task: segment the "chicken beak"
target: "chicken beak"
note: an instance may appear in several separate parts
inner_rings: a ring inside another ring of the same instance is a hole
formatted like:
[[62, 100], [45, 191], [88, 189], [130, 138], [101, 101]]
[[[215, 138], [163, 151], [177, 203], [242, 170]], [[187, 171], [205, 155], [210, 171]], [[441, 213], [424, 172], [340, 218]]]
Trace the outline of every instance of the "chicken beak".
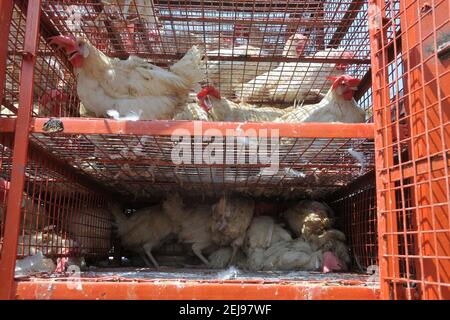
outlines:
[[212, 102], [210, 97], [208, 96], [206, 96], [204, 100], [204, 102], [209, 112], [210, 109], [211, 111], [212, 106]]
[[206, 96], [199, 98], [199, 102], [200, 106], [205, 112], [209, 113], [212, 107], [212, 103], [210, 98], [207, 94]]
[[297, 45], [295, 50], [296, 50], [297, 55], [299, 58], [302, 54], [304, 49], [304, 43], [301, 43]]
[[49, 42], [50, 45], [56, 45], [57, 47], [57, 49], [63, 48], [67, 50], [69, 50], [69, 48], [75, 49], [77, 45], [76, 44], [75, 38], [70, 37], [66, 36], [54, 36], [49, 38], [50, 41]]

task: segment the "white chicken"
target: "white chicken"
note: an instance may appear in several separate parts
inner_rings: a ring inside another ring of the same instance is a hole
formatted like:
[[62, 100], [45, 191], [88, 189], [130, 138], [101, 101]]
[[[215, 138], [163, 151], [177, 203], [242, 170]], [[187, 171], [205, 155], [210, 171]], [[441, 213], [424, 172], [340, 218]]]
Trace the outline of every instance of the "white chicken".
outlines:
[[[43, 256], [44, 255], [48, 257], [56, 255], [60, 256], [57, 265], [51, 264], [53, 266], [52, 270], [33, 270], [36, 272], [42, 271], [49, 272], [53, 271], [58, 272], [62, 272], [66, 270], [66, 262], [70, 259], [73, 261], [77, 259], [68, 256], [79, 252], [79, 246], [77, 242], [64, 235], [53, 230], [55, 226], [50, 226], [41, 231], [34, 231], [19, 235], [18, 239], [17, 254], [20, 257], [30, 257], [30, 259], [24, 260], [22, 266], [32, 265], [42, 260]], [[0, 239], [0, 250], [1, 252], [3, 239]], [[42, 266], [39, 262], [36, 266]]]
[[189, 96], [189, 92], [197, 82], [202, 80], [204, 76], [202, 69], [202, 57], [199, 50], [195, 46], [190, 49], [183, 58], [166, 70], [152, 64], [136, 56], [131, 56], [126, 60], [108, 57], [83, 38], [76, 39], [71, 37], [61, 36], [51, 38], [51, 43], [65, 49], [73, 66], [77, 79], [77, 92], [81, 102], [87, 110], [95, 113], [97, 117], [105, 117], [111, 109], [122, 117], [138, 116], [141, 120], [158, 119], [171, 119], [184, 105]]
[[245, 241], [244, 250], [247, 256], [247, 267], [251, 270], [316, 270], [320, 268], [322, 261], [322, 254], [319, 250], [314, 250], [309, 243], [301, 239], [293, 240], [288, 231], [283, 228], [280, 224], [275, 223], [274, 219], [268, 216], [262, 216], [254, 218], [247, 232]]
[[246, 233], [243, 249], [247, 257], [247, 267], [251, 270], [261, 270], [264, 262], [264, 254], [267, 248], [268, 248], [272, 245], [281, 241], [288, 241], [292, 240], [291, 235], [285, 230], [279, 224], [275, 223], [274, 219], [268, 216], [261, 216], [257, 217], [254, 217]]
[[212, 116], [208, 113], [206, 108], [202, 107], [199, 103], [196, 96], [191, 94], [189, 98], [189, 102], [171, 119], [174, 120], [188, 120], [213, 121]]
[[[209, 267], [216, 269], [221, 269], [226, 268], [231, 260], [233, 252], [233, 248], [229, 247], [221, 247], [208, 256], [209, 263]], [[234, 259], [233, 265], [243, 269], [247, 269], [247, 259], [244, 253], [240, 250], [238, 250]]]
[[331, 122], [354, 123], [363, 123], [365, 120], [365, 113], [357, 104], [353, 97], [353, 93], [357, 90], [360, 80], [347, 75], [343, 75], [338, 77], [332, 77], [333, 82], [332, 86], [324, 98], [317, 104], [306, 105], [295, 108], [275, 121], [278, 122]]
[[134, 251], [140, 255], [148, 267], [152, 265], [159, 269], [159, 264], [153, 256], [152, 251], [160, 246], [174, 234], [174, 229], [170, 218], [166, 215], [162, 206], [158, 205], [138, 210], [129, 217], [125, 216], [119, 204], [111, 204], [111, 211], [115, 219], [118, 233], [121, 240], [121, 244], [126, 248]]
[[212, 236], [213, 241], [219, 246], [231, 246], [233, 250], [229, 263], [232, 264], [239, 248], [241, 247], [245, 239], [246, 232], [251, 222], [253, 216], [255, 204], [254, 200], [245, 197], [234, 195], [224, 194], [220, 199], [218, 203], [213, 206], [211, 226]]
[[32, 274], [45, 272], [46, 273], [52, 273], [57, 268], [52, 259], [45, 258], [42, 252], [38, 251], [38, 252], [30, 256], [26, 257], [22, 259], [17, 259], [15, 269], [15, 276], [27, 276]]
[[167, 215], [170, 219], [177, 237], [180, 242], [192, 245], [192, 251], [205, 265], [209, 265], [209, 261], [205, 257], [202, 251], [210, 247], [214, 246], [213, 235], [210, 227], [211, 221], [211, 205], [194, 205], [187, 209], [185, 207], [181, 198], [178, 194], [173, 194], [164, 201], [163, 206]]
[[[217, 89], [210, 86], [203, 89], [197, 94], [199, 107], [208, 113], [211, 120], [214, 121], [251, 121], [255, 122], [268, 121], [273, 121], [289, 113], [293, 108], [287, 108], [283, 109], [272, 107], [258, 107], [245, 103], [235, 103], [221, 96]], [[194, 107], [194, 111], [199, 109]], [[200, 113], [196, 111], [196, 115]], [[189, 116], [185, 115], [185, 119]]]
[[[244, 101], [273, 101], [281, 103], [290, 103], [299, 102], [316, 98], [321, 95], [322, 90], [329, 90], [327, 86], [323, 87], [327, 77], [334, 76], [339, 76], [345, 73], [346, 64], [342, 63], [338, 64], [334, 63], [302, 62], [287, 62], [280, 63], [278, 67], [266, 73], [259, 75], [252, 80], [244, 84], [241, 89], [237, 91], [237, 97]], [[335, 58], [350, 59], [354, 57], [354, 54], [343, 49], [328, 49], [326, 50], [317, 52], [311, 57], [316, 58]]]
[[284, 229], [281, 225], [275, 222], [274, 219], [268, 216], [259, 216], [253, 218], [251, 223], [247, 231], [245, 240], [244, 250], [247, 254], [249, 250], [257, 248], [267, 249], [267, 248], [276, 243], [282, 241], [287, 241], [292, 240], [292, 238], [288, 231]]
[[260, 268], [259, 270], [291, 270], [312, 271], [319, 270], [323, 262], [323, 255], [321, 251], [314, 251], [309, 243], [300, 238], [288, 241], [282, 241], [274, 244], [265, 250]]
[[[277, 62], [238, 61], [213, 61], [209, 60], [207, 64], [207, 71], [208, 79], [212, 85], [217, 86], [224, 96], [234, 98], [236, 90], [240, 90], [244, 84], [252, 79], [277, 67], [279, 63]], [[207, 56], [234, 57], [269, 57], [269, 53], [259, 48], [248, 45], [243, 45], [226, 50], [223, 49], [207, 52]], [[297, 57], [303, 50], [306, 43], [306, 37], [301, 34], [294, 34], [286, 42], [283, 51], [282, 56], [287, 57]]]

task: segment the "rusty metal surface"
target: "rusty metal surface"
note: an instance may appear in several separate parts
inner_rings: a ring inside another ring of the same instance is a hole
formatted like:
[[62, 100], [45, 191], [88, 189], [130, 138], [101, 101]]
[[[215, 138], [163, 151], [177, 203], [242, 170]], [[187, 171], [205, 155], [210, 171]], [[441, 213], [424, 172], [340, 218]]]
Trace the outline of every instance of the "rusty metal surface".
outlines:
[[34, 277], [17, 281], [16, 298], [21, 299], [190, 299], [321, 299], [378, 299], [379, 289], [377, 283], [369, 281], [368, 276], [350, 273], [330, 274], [325, 274], [310, 272], [248, 272], [236, 270], [169, 269], [156, 271], [149, 269], [120, 269], [114, 268], [81, 273], [79, 279], [60, 277]]
[[5, 224], [3, 240], [0, 264], [0, 281], [2, 285], [0, 288], [0, 298], [5, 299], [11, 297], [14, 271], [21, 217], [20, 215], [25, 176], [25, 169], [27, 161], [29, 134], [28, 130], [31, 117], [31, 113], [33, 100], [32, 93], [33, 87], [34, 69], [37, 49], [39, 29], [40, 7], [41, 1], [29, 2], [29, 8], [27, 16], [26, 31], [24, 46], [25, 55], [21, 67], [20, 82], [19, 103], [22, 107], [18, 113], [18, 120], [16, 126], [14, 141], [14, 146], [21, 146], [13, 149], [13, 160], [11, 174], [11, 181], [8, 199], [7, 213], [5, 219]]
[[379, 300], [379, 288], [362, 287], [334, 286], [295, 285], [289, 284], [281, 285], [217, 283], [216, 284], [189, 282], [183, 283], [178, 281], [156, 282], [151, 283], [107, 282], [102, 283], [94, 282], [88, 282], [82, 283], [82, 290], [76, 290], [78, 283], [58, 283], [50, 281], [22, 282], [16, 282], [16, 289], [15, 298], [20, 299], [75, 299], [80, 300], [85, 299], [96, 300], [100, 299], [109, 300], [148, 300], [152, 299], [165, 300], [189, 300], [193, 299], [200, 300], [272, 300], [277, 299], [290, 300]]

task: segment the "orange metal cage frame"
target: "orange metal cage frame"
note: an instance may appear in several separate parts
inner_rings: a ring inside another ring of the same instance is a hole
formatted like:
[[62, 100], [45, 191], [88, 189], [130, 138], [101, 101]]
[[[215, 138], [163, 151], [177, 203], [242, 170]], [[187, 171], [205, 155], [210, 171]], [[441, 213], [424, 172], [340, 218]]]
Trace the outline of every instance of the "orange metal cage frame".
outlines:
[[[450, 131], [450, 117], [449, 90], [450, 72], [448, 56], [449, 14], [449, 1], [421, 1], [415, 0], [395, 1], [370, 0], [369, 5], [369, 18], [372, 49], [373, 110], [375, 127], [375, 146], [377, 189], [379, 256], [382, 299], [450, 299], [450, 181], [449, 177]], [[401, 135], [402, 126], [406, 126], [407, 135]]]

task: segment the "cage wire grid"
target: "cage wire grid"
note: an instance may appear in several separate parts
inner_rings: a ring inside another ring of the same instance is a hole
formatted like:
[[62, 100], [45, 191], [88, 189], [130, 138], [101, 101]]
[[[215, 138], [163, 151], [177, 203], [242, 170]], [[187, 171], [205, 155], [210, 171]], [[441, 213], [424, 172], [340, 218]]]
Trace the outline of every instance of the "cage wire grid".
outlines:
[[448, 272], [450, 264], [449, 238], [450, 194], [449, 183], [450, 125], [448, 91], [449, 69], [445, 52], [449, 31], [449, 9], [447, 1], [424, 2], [410, 0], [404, 1], [375, 1], [380, 16], [384, 19], [378, 28], [371, 29], [372, 37], [378, 41], [378, 46], [373, 47], [372, 55], [374, 76], [381, 81], [373, 85], [373, 96], [377, 146], [375, 152], [381, 156], [377, 162], [377, 187], [379, 222], [381, 277], [384, 298], [399, 299], [448, 299], [450, 295], [450, 280]]
[[[29, 151], [29, 157], [25, 171], [25, 189], [23, 195], [21, 209], [21, 225], [18, 246], [18, 257], [33, 255], [40, 251], [45, 255], [54, 257], [71, 255], [94, 256], [107, 256], [111, 248], [112, 218], [107, 208], [107, 197], [82, 183], [77, 175], [69, 172], [59, 165], [41, 155], [40, 150], [34, 149]], [[0, 241], [1, 246], [5, 227], [4, 222], [6, 217], [7, 199], [11, 177], [12, 157], [11, 140], [2, 136], [0, 148], [1, 163], [0, 172], [0, 222], [1, 226]]]
[[[367, 78], [370, 67], [370, 48], [367, 24], [367, 2], [363, 0], [343, 1], [278, 1], [274, 2], [242, 1], [237, 2], [211, 1], [153, 1], [131, 1], [126, 13], [117, 1], [57, 1], [43, 0], [42, 5], [41, 30], [38, 55], [36, 60], [33, 115], [42, 117], [53, 116], [79, 116], [80, 103], [77, 98], [75, 77], [69, 62], [64, 55], [48, 45], [49, 37], [58, 34], [84, 37], [109, 56], [124, 59], [131, 55], [138, 55], [160, 66], [168, 67], [179, 59], [195, 44], [207, 55], [206, 67], [207, 83], [217, 86], [226, 98], [238, 101], [247, 96], [255, 105], [267, 105], [288, 106], [295, 102], [285, 97], [271, 97], [257, 89], [269, 80], [284, 90], [298, 90], [304, 97], [294, 103], [317, 102], [327, 92], [331, 84], [326, 77], [342, 72], [337, 69], [344, 67], [346, 73], [362, 79]], [[25, 1], [16, 0], [8, 46], [8, 68], [1, 116], [13, 116], [18, 111], [18, 82], [23, 49], [21, 45], [25, 32]], [[303, 52], [296, 57], [282, 55], [287, 39], [295, 33], [302, 33], [307, 39]], [[369, 114], [370, 104], [362, 97], [369, 87], [365, 84], [357, 94], [361, 107]], [[334, 49], [353, 53], [353, 58], [332, 54]], [[281, 71], [267, 78], [265, 73], [277, 67]], [[285, 72], [299, 74], [286, 80]], [[245, 83], [255, 78], [254, 82], [244, 87]], [[366, 119], [370, 122], [370, 113]]]

